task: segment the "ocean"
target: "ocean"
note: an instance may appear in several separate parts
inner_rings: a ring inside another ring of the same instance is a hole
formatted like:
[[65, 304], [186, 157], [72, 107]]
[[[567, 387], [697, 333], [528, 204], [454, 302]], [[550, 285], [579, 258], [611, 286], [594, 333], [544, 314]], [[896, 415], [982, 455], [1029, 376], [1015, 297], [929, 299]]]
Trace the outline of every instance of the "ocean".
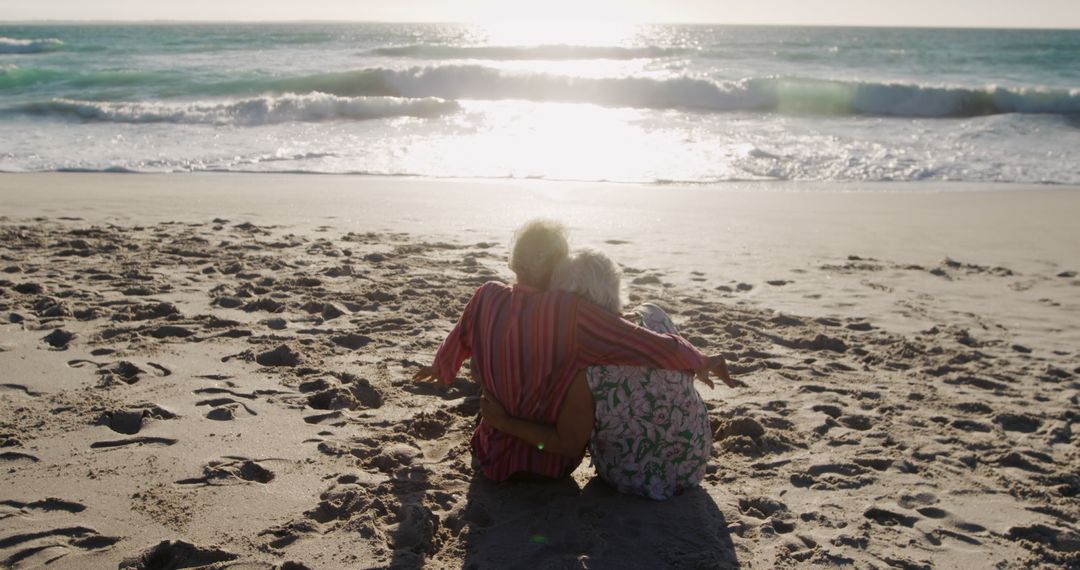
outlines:
[[219, 172], [290, 172], [432, 177], [518, 178], [658, 184], [762, 180], [825, 181], [931, 181], [1080, 184], [1080, 30], [997, 30], [660, 25], [560, 26], [339, 23], [290, 24], [0, 25], [0, 171]]

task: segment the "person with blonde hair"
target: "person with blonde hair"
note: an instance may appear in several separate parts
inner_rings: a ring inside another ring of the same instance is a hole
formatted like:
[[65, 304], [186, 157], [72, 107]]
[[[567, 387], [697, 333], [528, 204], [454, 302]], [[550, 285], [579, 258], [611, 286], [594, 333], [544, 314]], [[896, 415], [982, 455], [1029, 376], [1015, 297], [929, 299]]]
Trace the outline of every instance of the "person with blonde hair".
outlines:
[[[485, 394], [481, 406], [482, 416], [496, 429], [527, 441], [544, 440], [549, 450], [579, 458], [588, 442], [592, 461], [600, 477], [622, 492], [663, 500], [699, 483], [704, 476], [711, 449], [711, 433], [705, 404], [694, 386], [694, 376], [690, 372], [623, 365], [592, 366], [573, 380], [556, 426], [550, 426], [514, 417], [508, 414], [495, 397]], [[615, 315], [621, 312], [621, 271], [611, 259], [596, 250], [582, 250], [561, 263], [551, 278], [551, 289], [571, 292]], [[653, 304], [645, 304], [636, 308], [630, 320], [656, 333], [677, 334], [674, 324], [661, 308]]]
[[[422, 367], [414, 376], [414, 380], [436, 380], [450, 385], [465, 360], [470, 358], [472, 374], [488, 397], [496, 399], [511, 417], [548, 426], [555, 425], [561, 414], [579, 415], [583, 397], [567, 395], [573, 386], [588, 386], [573, 381], [591, 365], [620, 364], [672, 370], [695, 371], [711, 385], [710, 372], [731, 383], [723, 358], [718, 355], [707, 357], [686, 340], [671, 333], [657, 333], [631, 323], [569, 292], [548, 289], [553, 274], [569, 253], [564, 227], [556, 222], [539, 220], [524, 225], [515, 235], [509, 264], [517, 279], [513, 286], [492, 280], [477, 289], [465, 307], [461, 317], [440, 346], [431, 365]], [[558, 440], [551, 449], [547, 439], [521, 438], [496, 429], [487, 419], [480, 420], [470, 441], [474, 459], [485, 476], [498, 482], [520, 472], [552, 477], [566, 477], [581, 461], [585, 447], [578, 448], [576, 457], [566, 451]]]

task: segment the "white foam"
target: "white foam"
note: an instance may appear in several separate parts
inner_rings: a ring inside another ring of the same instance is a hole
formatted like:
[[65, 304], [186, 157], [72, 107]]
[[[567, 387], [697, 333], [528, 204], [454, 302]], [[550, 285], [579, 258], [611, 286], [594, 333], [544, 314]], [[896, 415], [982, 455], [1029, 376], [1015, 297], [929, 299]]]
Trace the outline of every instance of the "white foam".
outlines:
[[0, 54], [17, 54], [36, 53], [57, 50], [65, 43], [55, 38], [31, 39], [20, 39], [4, 37], [0, 36]]
[[364, 120], [398, 117], [434, 117], [458, 111], [458, 103], [435, 98], [357, 97], [344, 97], [314, 92], [302, 95], [287, 94], [228, 101], [201, 101], [181, 103], [167, 102], [104, 102], [62, 99], [28, 105], [25, 110], [32, 114], [51, 116], [73, 116], [86, 121], [133, 123], [172, 123], [252, 126], [297, 121], [319, 121], [341, 119]]

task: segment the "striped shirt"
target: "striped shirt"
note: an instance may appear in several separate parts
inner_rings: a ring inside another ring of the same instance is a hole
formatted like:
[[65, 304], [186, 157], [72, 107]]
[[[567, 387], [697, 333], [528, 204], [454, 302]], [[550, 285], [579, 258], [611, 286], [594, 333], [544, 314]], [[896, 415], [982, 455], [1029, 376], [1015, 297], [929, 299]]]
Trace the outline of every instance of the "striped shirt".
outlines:
[[[483, 285], [474, 293], [458, 322], [438, 350], [434, 365], [438, 378], [445, 384], [451, 384], [465, 359], [471, 358], [472, 373], [503, 406], [510, 416], [551, 425], [556, 423], [561, 404], [577, 371], [592, 365], [618, 364], [677, 370], [697, 370], [705, 365], [705, 357], [687, 341], [675, 335], [659, 334], [633, 324], [570, 293], [540, 290], [519, 284], [512, 287], [495, 281]], [[540, 451], [524, 441], [498, 431], [481, 419], [471, 439], [473, 453], [485, 476], [500, 482], [519, 470], [554, 477], [564, 477], [582, 461]]]

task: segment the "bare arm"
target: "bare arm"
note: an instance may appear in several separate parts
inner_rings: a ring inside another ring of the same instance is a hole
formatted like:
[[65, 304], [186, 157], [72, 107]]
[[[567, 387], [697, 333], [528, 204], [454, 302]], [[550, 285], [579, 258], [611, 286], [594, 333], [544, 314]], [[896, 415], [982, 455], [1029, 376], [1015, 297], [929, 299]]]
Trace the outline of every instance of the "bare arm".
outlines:
[[507, 415], [501, 404], [486, 392], [482, 395], [481, 412], [485, 420], [496, 429], [525, 441], [543, 451], [575, 459], [581, 457], [591, 434], [594, 422], [594, 402], [585, 377], [585, 370], [581, 369], [577, 374], [571, 384], [562, 404], [557, 422], [554, 426], [516, 418]]

